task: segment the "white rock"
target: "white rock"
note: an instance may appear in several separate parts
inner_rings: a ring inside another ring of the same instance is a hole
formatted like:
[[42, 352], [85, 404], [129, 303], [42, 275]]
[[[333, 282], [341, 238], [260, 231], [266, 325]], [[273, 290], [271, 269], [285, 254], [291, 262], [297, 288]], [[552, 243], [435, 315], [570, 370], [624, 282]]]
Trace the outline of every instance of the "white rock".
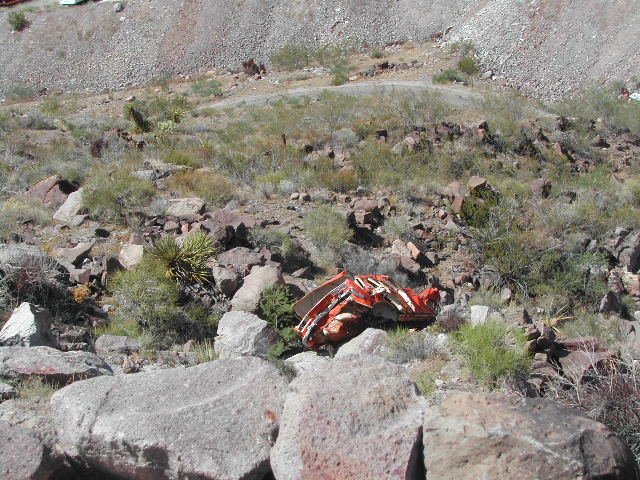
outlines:
[[52, 319], [48, 311], [42, 308], [24, 301], [13, 313], [0, 332], [0, 345], [9, 346], [21, 346], [25, 347], [42, 346], [56, 346], [57, 342], [51, 333], [50, 328]]
[[123, 247], [120, 252], [118, 259], [121, 264], [128, 270], [134, 267], [139, 264], [142, 259], [144, 252], [144, 248], [142, 245], [128, 244]]
[[59, 221], [75, 225], [79, 225], [84, 218], [84, 215], [78, 215], [82, 208], [82, 196], [83, 188], [82, 188], [68, 195], [67, 199], [65, 201], [54, 214], [53, 218]]

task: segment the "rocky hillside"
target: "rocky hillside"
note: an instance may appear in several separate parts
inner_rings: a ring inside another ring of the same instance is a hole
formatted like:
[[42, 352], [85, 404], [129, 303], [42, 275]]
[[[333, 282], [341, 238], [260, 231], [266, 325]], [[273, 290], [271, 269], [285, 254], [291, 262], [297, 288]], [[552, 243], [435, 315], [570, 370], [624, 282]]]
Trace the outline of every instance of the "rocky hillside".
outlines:
[[160, 0], [130, 0], [122, 12], [114, 12], [114, 2], [90, 3], [74, 8], [55, 7], [28, 14], [31, 25], [21, 33], [12, 33], [6, 22], [7, 11], [0, 10], [0, 42], [4, 47], [0, 53], [0, 94], [15, 84], [29, 84], [37, 88], [54, 87], [69, 90], [97, 91], [144, 83], [162, 77], [206, 71], [215, 67], [239, 68], [242, 62], [250, 58], [265, 62], [285, 44], [312, 44], [339, 42], [351, 45], [381, 45], [401, 39], [425, 40], [452, 23], [457, 14], [473, 3], [468, 0], [447, 1], [446, 5], [434, 0], [402, 1], [379, 0], [373, 1], [257, 1], [195, 0], [168, 2]]
[[631, 0], [609, 1], [605, 9], [595, 0], [553, 2], [503, 0], [488, 2], [476, 0], [360, 1], [252, 1], [240, 2], [196, 0], [171, 2], [134, 0], [128, 1], [123, 11], [115, 11], [112, 2], [90, 3], [73, 8], [63, 8], [44, 0], [37, 0], [28, 16], [30, 24], [22, 33], [11, 32], [5, 20], [9, 9], [0, 11], [0, 42], [4, 47], [0, 53], [0, 94], [5, 94], [14, 86], [27, 85], [34, 88], [58, 88], [64, 91], [97, 91], [144, 83], [169, 76], [202, 72], [218, 67], [237, 69], [243, 61], [253, 57], [264, 63], [285, 44], [308, 45], [339, 43], [352, 46], [371, 45], [376, 46], [400, 40], [426, 41], [433, 35], [451, 29], [445, 40], [467, 39], [475, 43], [482, 63], [498, 77], [535, 95], [554, 100], [591, 80], [629, 80], [637, 70], [640, 59], [636, 44], [629, 40], [637, 37], [638, 14]]

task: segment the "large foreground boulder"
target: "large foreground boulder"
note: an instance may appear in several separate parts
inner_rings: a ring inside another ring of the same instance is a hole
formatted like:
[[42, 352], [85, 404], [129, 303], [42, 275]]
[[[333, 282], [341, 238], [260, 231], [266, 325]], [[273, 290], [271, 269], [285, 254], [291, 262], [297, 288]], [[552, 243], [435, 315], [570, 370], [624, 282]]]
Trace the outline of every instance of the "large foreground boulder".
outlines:
[[404, 369], [375, 356], [362, 356], [331, 360], [320, 369], [306, 370], [290, 384], [278, 438], [271, 455], [271, 464], [277, 480], [319, 479], [367, 480], [424, 478], [421, 452], [422, 420], [427, 404], [425, 399], [417, 394], [417, 390]]
[[447, 395], [439, 406], [432, 408], [426, 416], [424, 434], [424, 456], [428, 479], [447, 480], [472, 479], [535, 479], [539, 480], [582, 479], [637, 480], [638, 476], [633, 456], [627, 446], [605, 426], [546, 400], [491, 394], [460, 392], [454, 392]]
[[0, 376], [14, 378], [25, 376], [38, 376], [50, 381], [54, 381], [62, 384], [103, 375], [113, 375], [112, 369], [101, 358], [91, 352], [77, 351], [63, 352], [50, 347], [39, 346], [37, 347], [0, 347]]
[[23, 302], [19, 307], [15, 309], [11, 316], [0, 331], [0, 345], [7, 346], [22, 346], [26, 347], [35, 346], [56, 346], [57, 343], [50, 330], [52, 319], [50, 313], [45, 309], [27, 302]]
[[61, 445], [74, 460], [86, 465], [98, 478], [105, 473], [128, 479], [262, 480], [269, 472], [269, 452], [276, 434], [286, 391], [286, 381], [272, 364], [256, 358], [218, 360], [186, 369], [170, 369], [123, 376], [98, 378], [75, 383], [57, 392], [50, 400]]
[[251, 313], [242, 311], [232, 311], [224, 314], [219, 322], [214, 345], [215, 352], [222, 358], [229, 358], [243, 356], [253, 356], [266, 357], [269, 351], [281, 338], [274, 328], [267, 322]]
[[49, 462], [42, 442], [29, 430], [0, 420], [0, 444], [2, 448], [0, 452], [0, 477], [4, 480], [47, 480], [52, 472], [52, 466]]
[[[70, 469], [65, 462], [64, 453], [57, 448], [57, 435], [51, 414], [48, 398], [37, 398], [15, 399], [0, 403], [0, 422], [5, 422], [18, 427], [24, 429], [37, 438], [39, 444], [33, 453], [19, 452], [19, 456], [33, 454], [40, 464], [39, 472], [49, 472], [54, 471], [60, 475], [59, 479], [70, 479], [75, 477], [61, 475]], [[24, 476], [19, 479], [36, 478], [49, 478], [36, 476], [32, 477]], [[10, 447], [3, 443], [2, 453]], [[0, 467], [0, 478], [8, 478], [3, 475]], [[30, 440], [31, 446], [37, 443]]]
[[373, 355], [384, 357], [387, 347], [386, 343], [388, 335], [386, 331], [372, 328], [368, 328], [359, 335], [346, 343], [340, 347], [336, 355], [336, 358], [342, 358], [351, 355], [360, 355], [364, 354]]
[[264, 266], [255, 266], [251, 269], [251, 273], [244, 278], [244, 282], [242, 286], [236, 293], [232, 299], [231, 303], [233, 310], [243, 310], [253, 313], [257, 312], [260, 302], [265, 291], [275, 286], [284, 284], [284, 280], [281, 271], [278, 267], [270, 265]]

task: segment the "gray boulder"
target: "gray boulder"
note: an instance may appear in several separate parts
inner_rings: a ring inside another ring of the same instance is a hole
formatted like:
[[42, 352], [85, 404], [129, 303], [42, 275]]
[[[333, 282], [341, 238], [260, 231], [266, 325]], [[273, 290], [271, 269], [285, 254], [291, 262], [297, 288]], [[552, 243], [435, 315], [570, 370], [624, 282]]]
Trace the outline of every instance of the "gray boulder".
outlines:
[[134, 267], [139, 264], [143, 257], [144, 251], [143, 245], [127, 244], [121, 250], [118, 257], [118, 260], [123, 267], [128, 270]]
[[384, 357], [387, 349], [386, 342], [388, 335], [386, 331], [372, 328], [368, 328], [359, 335], [340, 347], [334, 358], [342, 358], [351, 355], [357, 355], [366, 354]]
[[306, 371], [319, 367], [321, 368], [331, 361], [330, 357], [318, 355], [316, 352], [310, 351], [305, 351], [292, 356], [283, 361], [290, 368], [298, 375], [299, 375]]
[[7, 346], [21, 346], [25, 347], [36, 346], [56, 346], [57, 342], [50, 330], [52, 319], [50, 313], [45, 309], [27, 302], [23, 302], [19, 307], [14, 310], [11, 316], [0, 331], [0, 345]]
[[215, 283], [222, 292], [225, 295], [230, 298], [235, 294], [239, 286], [240, 280], [240, 275], [233, 268], [223, 268], [215, 265], [212, 269], [212, 275]]
[[18, 391], [12, 386], [6, 383], [2, 382], [0, 382], [0, 400], [7, 400], [12, 399], [17, 397], [18, 393]]
[[428, 478], [441, 480], [522, 478], [544, 480], [588, 478], [605, 478], [613, 480], [633, 480], [638, 479], [634, 458], [627, 446], [605, 426], [549, 401], [496, 394], [454, 392], [448, 394], [439, 406], [431, 409], [425, 418], [424, 439], [424, 456]]
[[[58, 448], [57, 441], [57, 434], [54, 425], [48, 398], [29, 398], [27, 399], [15, 399], [4, 402], [0, 404], [0, 422], [5, 422], [27, 430], [39, 440], [43, 447], [44, 459], [43, 463], [50, 465], [52, 470], [58, 472], [64, 471], [65, 467], [65, 460], [64, 453]], [[75, 478], [62, 476], [61, 478]]]
[[215, 352], [223, 358], [227, 358], [243, 356], [253, 356], [266, 357], [268, 352], [281, 338], [274, 328], [267, 322], [251, 313], [242, 311], [231, 311], [223, 315], [219, 322], [214, 345]]
[[52, 466], [49, 462], [43, 445], [37, 437], [29, 430], [0, 420], [0, 444], [2, 448], [0, 452], [0, 475], [3, 480], [46, 480], [52, 474]]
[[0, 347], [0, 376], [15, 378], [23, 376], [38, 376], [50, 381], [64, 383], [104, 375], [113, 375], [112, 370], [101, 358], [91, 352], [77, 351], [63, 352], [50, 347], [39, 346], [26, 348], [22, 347]]
[[421, 453], [422, 423], [427, 401], [417, 394], [417, 389], [403, 368], [373, 355], [331, 360], [323, 368], [304, 372], [290, 383], [277, 441], [271, 453], [271, 466], [277, 480], [320, 479], [409, 479], [424, 477]]
[[202, 213], [205, 203], [203, 199], [195, 197], [191, 198], [186, 198], [170, 199], [169, 204], [166, 210], [166, 215], [178, 217], [183, 217]]
[[284, 280], [280, 269], [275, 266], [268, 265], [266, 266], [255, 266], [251, 269], [251, 273], [245, 277], [243, 285], [232, 298], [231, 303], [233, 310], [241, 310], [253, 313], [257, 311], [264, 292], [269, 289], [275, 286], [284, 284]]
[[93, 241], [89, 242], [79, 243], [75, 246], [70, 248], [61, 248], [56, 251], [57, 257], [66, 265], [72, 265], [76, 267], [79, 267], [84, 259], [88, 258], [90, 252], [94, 245]]
[[83, 207], [82, 202], [82, 194], [83, 190], [81, 187], [80, 189], [70, 194], [54, 214], [53, 218], [59, 221], [73, 225], [80, 225], [86, 216], [80, 215], [79, 214]]
[[89, 467], [98, 479], [101, 472], [132, 480], [193, 479], [228, 479], [261, 480], [269, 473], [269, 452], [277, 430], [286, 391], [286, 381], [272, 364], [256, 358], [218, 360], [185, 369], [162, 370], [118, 377], [103, 377], [75, 383], [56, 392], [51, 401], [60, 443], [68, 455]]
[[106, 335], [102, 335], [95, 341], [95, 349], [98, 354], [109, 354], [113, 353], [126, 354], [131, 354], [135, 352], [139, 352], [141, 348], [140, 343], [136, 340], [126, 336]]

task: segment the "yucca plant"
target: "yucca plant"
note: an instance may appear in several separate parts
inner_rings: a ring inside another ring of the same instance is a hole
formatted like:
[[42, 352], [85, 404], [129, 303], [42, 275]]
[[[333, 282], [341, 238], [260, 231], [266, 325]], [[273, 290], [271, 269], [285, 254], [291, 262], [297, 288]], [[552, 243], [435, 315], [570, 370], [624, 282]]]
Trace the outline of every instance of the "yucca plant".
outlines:
[[210, 269], [206, 265], [208, 260], [215, 256], [219, 250], [218, 245], [206, 232], [197, 232], [187, 236], [182, 245], [178, 245], [172, 237], [165, 237], [156, 241], [150, 252], [151, 256], [161, 262], [166, 271], [166, 275], [183, 284], [208, 283], [211, 279]]
[[125, 116], [135, 124], [135, 131], [138, 133], [146, 133], [152, 131], [152, 124], [150, 120], [143, 115], [143, 113], [135, 109], [133, 105], [128, 105], [124, 107]]

